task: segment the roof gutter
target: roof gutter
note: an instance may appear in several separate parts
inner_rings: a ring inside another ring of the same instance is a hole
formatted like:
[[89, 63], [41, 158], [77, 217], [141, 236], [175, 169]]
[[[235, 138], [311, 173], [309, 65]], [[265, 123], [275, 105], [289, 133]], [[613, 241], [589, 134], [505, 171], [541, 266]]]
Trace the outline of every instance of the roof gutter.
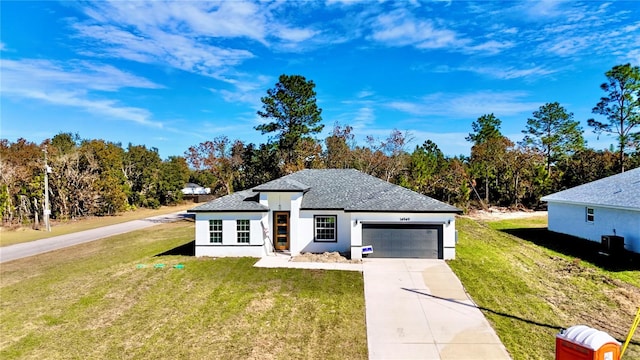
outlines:
[[611, 209], [633, 211], [640, 212], [640, 208], [636, 207], [631, 207], [611, 205], [601, 204], [598, 203], [580, 202], [564, 200], [546, 199], [543, 197], [539, 200], [549, 203], [558, 203], [562, 204], [575, 205], [591, 207], [598, 207]]

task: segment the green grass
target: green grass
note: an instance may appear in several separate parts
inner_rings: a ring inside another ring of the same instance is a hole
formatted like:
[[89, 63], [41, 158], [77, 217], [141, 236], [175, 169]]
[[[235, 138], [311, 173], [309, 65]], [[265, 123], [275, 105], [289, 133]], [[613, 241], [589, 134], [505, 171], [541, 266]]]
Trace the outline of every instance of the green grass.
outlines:
[[5, 246], [47, 238], [107, 226], [150, 217], [172, 213], [192, 208], [197, 205], [192, 203], [185, 203], [177, 206], [164, 206], [159, 209], [147, 209], [143, 208], [133, 211], [127, 212], [112, 216], [92, 217], [77, 220], [59, 221], [53, 221], [51, 228], [51, 232], [46, 232], [43, 224], [38, 231], [29, 227], [20, 227], [11, 229], [0, 227], [0, 246]]
[[[182, 222], [163, 225], [3, 264], [0, 268], [0, 359], [27, 358], [172, 358], [287, 359], [291, 358], [354, 359], [367, 357], [363, 282], [361, 274], [351, 272], [253, 268], [254, 258], [211, 259], [177, 255], [160, 255], [190, 242], [193, 237], [193, 223]], [[541, 218], [480, 223], [462, 217], [457, 222], [459, 237], [456, 260], [448, 262], [476, 303], [480, 306], [514, 359], [554, 359], [555, 337], [560, 328], [584, 324], [603, 330], [624, 341], [640, 301], [640, 271], [626, 263], [602, 263], [601, 257], [588, 257], [591, 252], [575, 248], [574, 240], [546, 231], [546, 221]], [[640, 358], [640, 334], [636, 334], [623, 359]], [[155, 268], [154, 264], [165, 264], [165, 268]], [[184, 264], [184, 269], [173, 268], [177, 264]]]
[[[193, 237], [193, 224], [184, 222], [164, 225], [3, 264], [0, 270], [0, 359], [29, 358], [65, 359], [72, 358], [134, 358], [289, 359], [293, 358], [352, 359], [367, 359], [365, 317], [362, 274], [355, 272], [254, 268], [255, 258], [211, 259], [177, 255], [156, 256], [191, 241]], [[184, 264], [184, 269], [173, 268], [177, 264]], [[162, 263], [164, 268], [153, 267]]]
[[[640, 302], [640, 271], [628, 264], [611, 269], [567, 253], [558, 251], [569, 246], [546, 246], [563, 237], [546, 230], [546, 219], [528, 219], [481, 223], [461, 217], [456, 223], [459, 233], [456, 258], [449, 264], [474, 300], [481, 308], [514, 359], [552, 359], [555, 355], [555, 336], [561, 328], [584, 324], [607, 332], [619, 340], [625, 339]], [[640, 334], [636, 334], [623, 359], [640, 359]]]

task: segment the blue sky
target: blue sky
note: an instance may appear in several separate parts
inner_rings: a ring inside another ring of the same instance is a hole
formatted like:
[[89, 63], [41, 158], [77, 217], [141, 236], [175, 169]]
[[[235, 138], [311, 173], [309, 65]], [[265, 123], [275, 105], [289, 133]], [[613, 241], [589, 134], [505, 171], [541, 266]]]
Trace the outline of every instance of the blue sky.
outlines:
[[478, 116], [492, 112], [503, 121], [502, 132], [516, 142], [522, 139], [527, 117], [543, 103], [558, 101], [583, 123], [588, 145], [601, 150], [615, 141], [609, 137], [596, 138], [585, 123], [603, 93], [599, 87], [607, 70], [620, 63], [640, 64], [640, 3], [633, 1], [424, 1], [327, 1], [321, 2], [283, 1], [164, 2], [152, 1], [48, 2], [1, 2], [0, 65], [0, 137], [14, 141], [21, 136], [37, 143], [60, 132], [79, 133], [81, 137], [158, 147], [161, 156], [182, 155], [188, 147], [221, 135], [247, 142], [262, 143], [269, 139], [253, 128], [264, 121], [255, 114], [261, 107], [260, 99], [276, 82], [280, 74], [298, 74], [314, 81], [326, 131], [317, 137], [325, 138], [336, 122], [353, 127], [360, 145], [367, 134], [384, 140], [393, 128], [411, 133], [412, 147], [430, 138], [448, 155], [469, 154], [470, 144], [464, 140]]

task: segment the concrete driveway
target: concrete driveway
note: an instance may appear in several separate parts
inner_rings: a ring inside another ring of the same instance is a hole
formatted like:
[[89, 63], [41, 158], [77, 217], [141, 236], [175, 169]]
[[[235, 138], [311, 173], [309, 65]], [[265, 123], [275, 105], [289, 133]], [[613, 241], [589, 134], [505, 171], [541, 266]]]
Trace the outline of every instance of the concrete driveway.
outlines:
[[140, 220], [135, 220], [127, 222], [64, 235], [57, 236], [45, 239], [12, 245], [8, 246], [0, 247], [0, 263], [35, 255], [59, 249], [116, 235], [142, 229], [164, 223], [176, 221], [193, 216], [183, 211], [174, 213], [156, 216]]
[[369, 355], [369, 359], [458, 359], [462, 360], [483, 359], [511, 359], [506, 350], [482, 313], [467, 296], [460, 282], [445, 262], [441, 260], [411, 259], [366, 259], [363, 264], [365, 291], [367, 331]]

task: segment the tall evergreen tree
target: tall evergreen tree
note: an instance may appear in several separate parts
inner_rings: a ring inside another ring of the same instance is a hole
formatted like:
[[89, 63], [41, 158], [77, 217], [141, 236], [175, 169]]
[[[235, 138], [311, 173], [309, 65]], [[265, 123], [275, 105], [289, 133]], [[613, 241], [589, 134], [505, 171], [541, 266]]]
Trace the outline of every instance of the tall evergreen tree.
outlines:
[[263, 108], [256, 113], [262, 117], [273, 121], [254, 127], [263, 134], [272, 133], [277, 133], [278, 147], [283, 157], [284, 165], [299, 163], [296, 152], [303, 138], [307, 138], [311, 135], [321, 132], [324, 126], [321, 122], [321, 110], [316, 103], [315, 83], [300, 75], [288, 75], [282, 74], [274, 88], [267, 90], [267, 96], [261, 98]]
[[474, 132], [469, 134], [465, 139], [477, 145], [481, 144], [491, 139], [494, 139], [502, 137], [500, 130], [501, 120], [495, 117], [494, 113], [483, 115], [476, 120], [472, 124], [472, 129]]
[[511, 142], [507, 138], [503, 136], [500, 130], [501, 120], [497, 118], [492, 113], [483, 115], [471, 124], [474, 132], [469, 134], [466, 140], [474, 143], [471, 152], [471, 165], [470, 169], [471, 173], [477, 177], [481, 178], [484, 186], [484, 200], [487, 206], [490, 200], [490, 188], [489, 184], [491, 180], [496, 179], [497, 166], [501, 156], [505, 152], [507, 147], [512, 146]]
[[640, 143], [640, 131], [633, 129], [640, 126], [640, 67], [626, 64], [614, 66], [611, 70], [606, 72], [607, 82], [600, 85], [601, 89], [607, 93], [592, 110], [592, 112], [606, 117], [607, 122], [602, 122], [592, 119], [588, 119], [588, 125], [594, 127], [594, 132], [616, 134], [620, 172], [624, 172], [625, 166], [625, 152], [638, 147]]
[[522, 131], [525, 135], [523, 142], [524, 145], [542, 153], [546, 159], [546, 165], [547, 173], [551, 175], [551, 165], [561, 157], [570, 155], [575, 152], [584, 148], [585, 143], [582, 133], [582, 129], [579, 125], [578, 121], [573, 120], [573, 113], [569, 112], [557, 102], [553, 102], [540, 106], [539, 109], [533, 112], [533, 117], [528, 119], [526, 129]]

